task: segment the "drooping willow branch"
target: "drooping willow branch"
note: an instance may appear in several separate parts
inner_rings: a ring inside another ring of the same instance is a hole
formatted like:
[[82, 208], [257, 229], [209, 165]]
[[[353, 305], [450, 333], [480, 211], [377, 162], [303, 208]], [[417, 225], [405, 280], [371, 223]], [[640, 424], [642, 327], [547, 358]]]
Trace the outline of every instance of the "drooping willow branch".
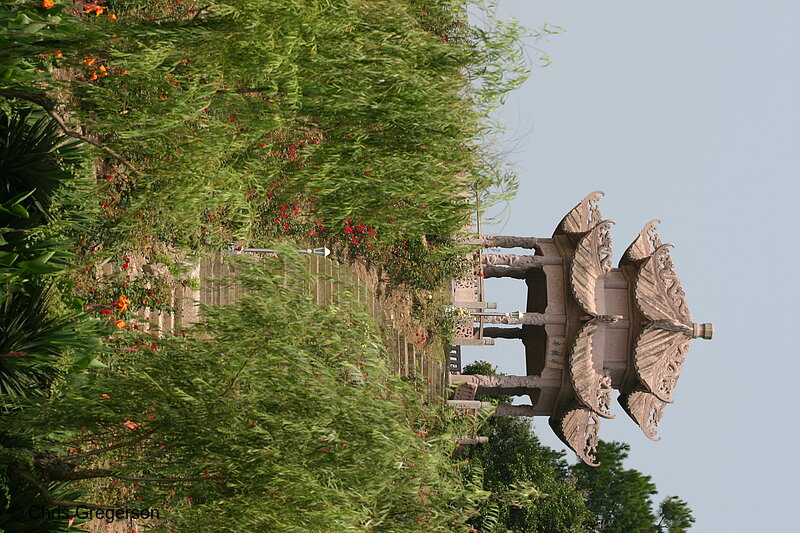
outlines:
[[104, 453], [138, 443], [151, 437], [156, 433], [153, 429], [128, 441], [111, 445], [106, 447], [86, 452], [79, 453], [71, 455], [58, 457], [58, 459], [70, 461]]
[[65, 121], [56, 111], [56, 103], [51, 99], [45, 95], [40, 93], [33, 93], [12, 89], [0, 89], [0, 95], [9, 98], [15, 98], [27, 101], [39, 105], [57, 124], [65, 135], [80, 140], [85, 143], [92, 145], [118, 160], [131, 171], [138, 173], [139, 171], [134, 165], [117, 152], [86, 136], [71, 130], [67, 126]]

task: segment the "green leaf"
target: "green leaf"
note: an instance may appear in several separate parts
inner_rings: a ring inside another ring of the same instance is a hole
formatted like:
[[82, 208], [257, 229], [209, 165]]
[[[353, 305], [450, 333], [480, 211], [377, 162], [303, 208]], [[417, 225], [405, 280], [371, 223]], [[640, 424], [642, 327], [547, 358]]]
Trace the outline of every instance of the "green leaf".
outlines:
[[13, 205], [9, 207], [4, 207], [0, 206], [0, 211], [3, 211], [11, 215], [17, 216], [17, 217], [26, 219], [29, 218], [29, 214], [23, 206], [19, 205]]
[[[25, 261], [18, 263], [18, 267], [28, 272], [36, 274], [44, 274], [53, 273], [64, 269], [65, 267], [47, 263], [43, 261], [39, 261], [39, 258], [33, 260]], [[52, 255], [51, 251], [50, 255]]]
[[[5, 266], [11, 266], [16, 260], [18, 258], [18, 254], [10, 252], [6, 252], [0, 251], [0, 265]], [[5, 243], [5, 241], [2, 242]]]
[[19, 194], [7, 201], [2, 205], [6, 206], [12, 206], [19, 203], [33, 194], [36, 190], [35, 187], [34, 189]]

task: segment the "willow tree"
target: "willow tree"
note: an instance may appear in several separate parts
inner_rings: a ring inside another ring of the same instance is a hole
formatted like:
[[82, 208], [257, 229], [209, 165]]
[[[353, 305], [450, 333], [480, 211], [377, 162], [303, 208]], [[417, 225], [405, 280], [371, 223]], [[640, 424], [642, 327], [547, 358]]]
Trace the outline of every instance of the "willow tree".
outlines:
[[438, 426], [440, 430], [421, 435], [416, 426], [429, 412], [409, 386], [388, 372], [384, 349], [368, 316], [345, 296], [339, 305], [317, 306], [306, 293], [304, 261], [292, 256], [282, 264], [279, 260], [249, 266], [242, 280], [251, 292], [234, 305], [206, 310], [206, 319], [184, 338], [120, 337], [115, 348], [80, 373], [69, 375], [49, 399], [6, 417], [17, 443], [6, 440], [0, 458], [7, 475], [29, 482], [51, 505], [76, 505], [50, 494], [49, 487], [60, 483], [65, 489], [82, 487], [105, 500], [84, 502], [89, 507], [155, 507], [168, 509], [167, 525], [180, 531], [231, 531], [271, 529], [283, 531], [325, 531], [369, 525], [379, 531], [417, 531], [422, 523], [428, 531], [459, 531], [480, 492], [469, 490], [449, 460], [457, 435], [467, 432], [459, 420]]
[[[469, 206], [452, 200], [469, 188], [479, 191], [514, 181], [488, 155], [487, 136], [492, 108], [529, 75], [519, 42], [525, 31], [516, 23], [499, 24], [490, 31], [469, 25], [466, 0], [397, 1], [335, 0], [311, 2], [300, 0], [214, 0], [184, 3], [185, 10], [146, 0], [114, 1], [114, 19], [92, 16], [78, 19], [66, 12], [69, 4], [58, 1], [48, 10], [31, 1], [0, 5], [0, 25], [17, 30], [0, 39], [10, 58], [0, 57], [0, 96], [29, 101], [58, 116], [61, 105], [69, 103], [72, 125], [92, 133], [82, 140], [96, 144], [132, 185], [121, 217], [106, 229], [124, 239], [133, 239], [143, 220], [157, 215], [179, 238], [193, 244], [222, 238], [200, 232], [210, 211], [226, 220], [226, 237], [247, 238], [257, 224], [264, 199], [250, 194], [278, 182], [285, 199], [305, 191], [315, 198], [314, 214], [328, 229], [351, 217], [378, 229], [376, 239], [450, 234], [461, 229], [467, 219]], [[31, 22], [22, 30], [13, 25], [23, 19]]]

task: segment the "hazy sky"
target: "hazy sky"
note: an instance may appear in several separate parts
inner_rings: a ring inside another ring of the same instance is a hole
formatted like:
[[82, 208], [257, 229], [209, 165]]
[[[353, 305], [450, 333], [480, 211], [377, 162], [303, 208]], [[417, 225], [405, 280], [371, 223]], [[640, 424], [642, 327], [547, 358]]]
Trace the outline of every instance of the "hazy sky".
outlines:
[[[649, 441], [616, 403], [613, 407], [617, 419], [601, 421], [600, 438], [630, 442], [632, 450], [627, 465], [652, 476], [663, 496], [677, 495], [688, 501], [697, 519], [693, 533], [798, 532], [796, 513], [800, 472], [795, 459], [800, 433], [795, 419], [800, 373], [794, 302], [798, 302], [796, 219], [798, 196], [800, 93], [800, 2], [769, 0], [574, 1], [500, 0], [499, 18], [515, 17], [534, 30], [545, 23], [561, 26], [566, 32], [536, 44], [552, 58], [551, 66], [537, 70], [500, 112], [510, 129], [507, 147], [521, 180], [520, 191], [504, 227], [485, 228], [485, 233], [549, 237], [558, 221], [588, 192], [601, 188], [607, 195], [599, 202], [604, 217], [618, 221], [612, 229], [615, 262], [646, 221], [659, 217], [661, 240], [677, 244], [672, 253], [695, 322], [714, 322], [715, 339], [692, 342], [675, 395], [676, 402], [666, 407], [659, 432], [662, 442]], [[488, 359], [510, 374], [524, 374], [523, 350], [520, 341], [498, 339], [495, 346], [464, 349], [465, 360]], [[519, 280], [486, 280], [487, 300], [498, 302], [498, 311], [525, 309]], [[536, 431], [549, 446], [563, 448], [543, 418], [535, 418]]]

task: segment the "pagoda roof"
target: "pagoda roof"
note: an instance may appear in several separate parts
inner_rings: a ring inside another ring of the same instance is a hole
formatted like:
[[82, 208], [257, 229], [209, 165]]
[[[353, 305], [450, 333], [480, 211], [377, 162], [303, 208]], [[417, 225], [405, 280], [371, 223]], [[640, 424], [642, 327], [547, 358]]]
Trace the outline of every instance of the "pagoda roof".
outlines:
[[653, 220], [647, 223], [620, 260], [620, 268], [632, 267], [636, 269], [633, 291], [635, 304], [647, 322], [635, 340], [633, 350], [633, 364], [641, 387], [620, 396], [619, 400], [627, 414], [636, 422], [648, 438], [655, 440], [655, 433], [665, 405], [674, 401], [673, 394], [692, 339], [699, 337], [711, 339], [714, 327], [710, 324], [697, 324], [692, 322], [685, 294], [668, 251], [675, 245], [663, 244], [655, 231], [658, 220]]
[[[619, 401], [625, 411], [651, 440], [660, 440], [655, 434], [666, 404], [674, 401], [673, 395], [691, 340], [698, 337], [711, 338], [714, 330], [712, 324], [696, 324], [692, 322], [685, 295], [669, 254], [672, 244], [663, 244], [656, 231], [659, 220], [652, 220], [647, 223], [622, 256], [618, 265], [628, 279], [632, 303], [639, 312], [625, 317], [633, 323], [630, 352], [636, 379], [622, 391]], [[597, 201], [603, 193], [596, 191], [586, 197], [564, 217], [553, 235], [568, 235], [574, 247], [568, 274], [574, 300], [589, 316], [572, 340], [569, 358], [569, 378], [575, 395], [569, 407], [551, 418], [550, 423], [558, 436], [588, 465], [596, 465], [593, 454], [598, 437], [600, 418], [613, 418], [610, 409], [612, 387], [610, 378], [596, 368], [593, 337], [607, 325], [624, 317], [604, 315], [598, 304], [597, 290], [603, 290], [602, 280], [611, 270], [611, 240], [609, 230], [614, 221], [601, 219]]]

